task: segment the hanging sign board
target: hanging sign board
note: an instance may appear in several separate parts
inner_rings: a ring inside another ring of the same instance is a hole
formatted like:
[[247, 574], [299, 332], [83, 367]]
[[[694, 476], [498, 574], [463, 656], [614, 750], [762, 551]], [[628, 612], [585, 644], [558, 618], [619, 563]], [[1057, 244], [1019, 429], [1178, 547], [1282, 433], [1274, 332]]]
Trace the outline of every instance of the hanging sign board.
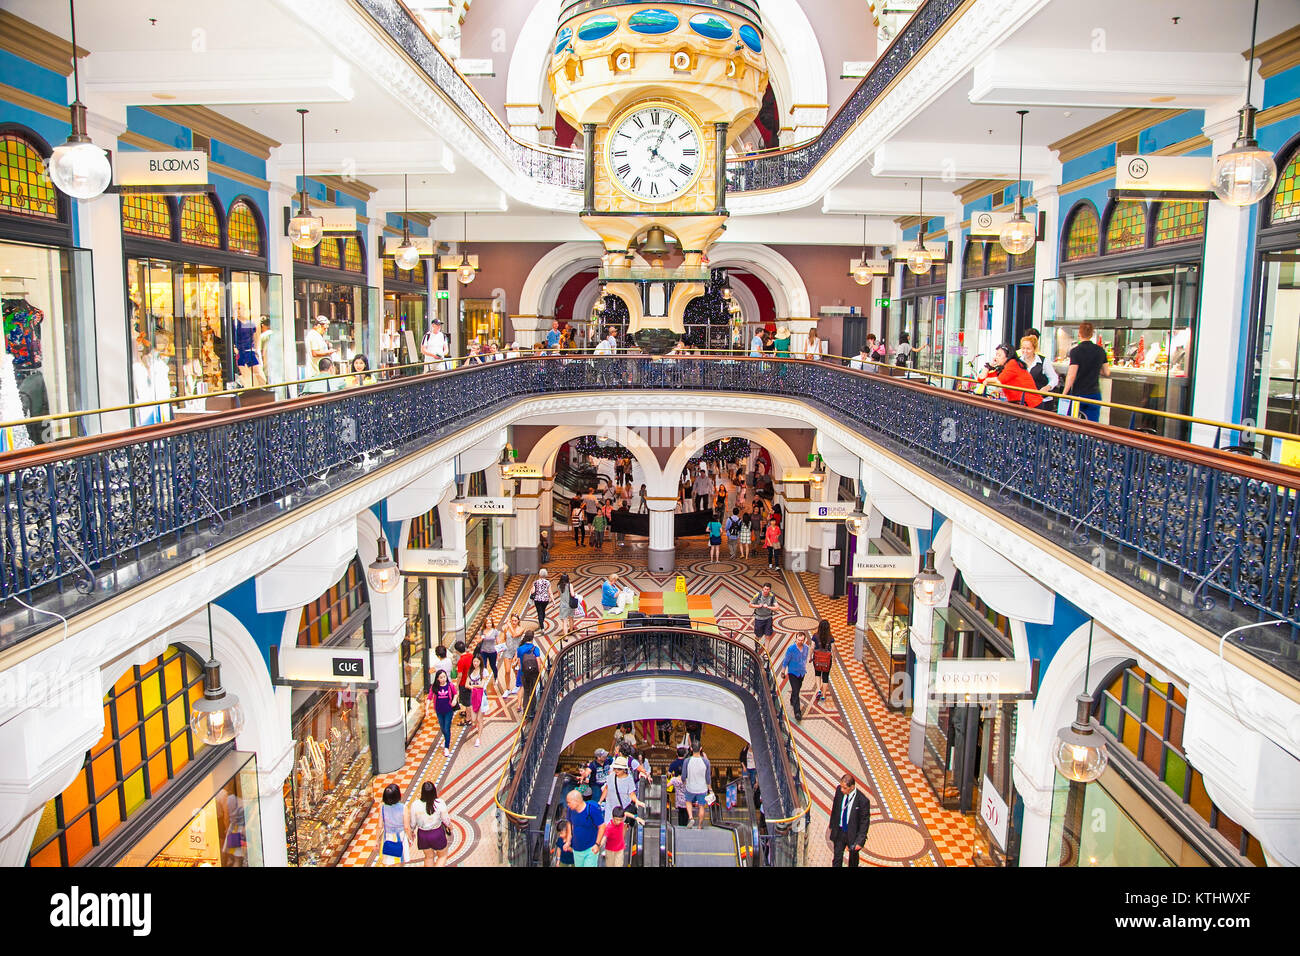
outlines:
[[852, 276], [855, 270], [861, 265], [865, 265], [872, 275], [885, 276], [892, 274], [892, 269], [889, 260], [885, 259], [854, 259], [850, 261], [850, 270], [848, 275]]
[[[433, 239], [427, 237], [411, 236], [410, 239], [422, 258], [432, 258], [435, 254]], [[398, 247], [402, 245], [403, 240], [401, 236], [386, 236], [384, 238], [383, 251], [382, 255], [386, 257], [392, 257], [396, 254]]]
[[515, 513], [515, 503], [512, 497], [467, 497], [453, 502], [454, 506], [461, 509], [465, 515], [485, 515], [514, 517]]
[[[437, 264], [438, 271], [451, 272], [455, 272], [461, 265], [461, 256], [456, 254], [450, 254], [439, 257]], [[472, 254], [467, 257], [470, 265], [477, 271], [479, 268], [479, 256]]]
[[1166, 156], [1156, 155], [1131, 155], [1118, 157], [1116, 165], [1116, 188], [1120, 190], [1205, 192], [1212, 189], [1213, 157]]
[[1033, 685], [1031, 664], [1013, 659], [941, 659], [935, 662], [936, 666], [932, 696], [968, 696], [976, 698], [1015, 696], [1029, 693]]
[[406, 549], [401, 552], [399, 565], [402, 573], [406, 575], [429, 577], [455, 577], [465, 573], [467, 561], [467, 552], [444, 549]]
[[911, 580], [916, 574], [915, 559], [909, 554], [901, 555], [858, 555], [854, 558], [852, 570], [849, 580], [857, 582], [870, 581]]
[[366, 648], [296, 647], [278, 648], [276, 666], [278, 682], [293, 684], [336, 684], [341, 686], [372, 682], [370, 649]]
[[842, 522], [856, 513], [856, 502], [843, 502], [815, 503], [810, 506], [806, 520], [813, 522]]
[[980, 816], [999, 848], [1005, 850], [1009, 814], [1006, 802], [986, 774], [983, 779], [981, 790]]
[[[206, 187], [208, 183], [208, 157], [204, 152], [196, 150], [184, 151], [133, 151], [115, 150], [113, 154], [113, 183], [120, 191], [139, 192], [141, 187]], [[176, 192], [176, 188], [163, 191]], [[196, 188], [196, 192], [207, 190]]]
[[321, 218], [323, 231], [329, 233], [353, 233], [357, 231], [357, 215], [356, 210], [350, 207], [322, 207], [312, 206], [312, 214]]
[[543, 475], [541, 467], [536, 465], [522, 463], [506, 465], [502, 470], [503, 477], [514, 480], [542, 479]]
[[971, 215], [969, 231], [971, 236], [983, 236], [998, 237], [1001, 229], [1013, 217], [1013, 212], [1008, 210], [1002, 211], [993, 211], [986, 210], [976, 212]]

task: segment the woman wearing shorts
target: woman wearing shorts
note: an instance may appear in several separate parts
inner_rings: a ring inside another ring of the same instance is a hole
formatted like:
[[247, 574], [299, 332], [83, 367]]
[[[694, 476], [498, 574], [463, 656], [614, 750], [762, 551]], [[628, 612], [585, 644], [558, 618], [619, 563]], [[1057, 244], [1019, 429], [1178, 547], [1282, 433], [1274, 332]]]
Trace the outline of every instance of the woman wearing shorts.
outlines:
[[497, 625], [495, 617], [488, 615], [485, 620], [480, 635], [480, 640], [477, 650], [491, 671], [494, 679], [498, 676], [497, 649], [497, 643], [501, 635], [500, 629]]
[[745, 513], [742, 518], [739, 534], [739, 542], [741, 550], [741, 558], [747, 560], [750, 556], [750, 552], [753, 536], [753, 528], [751, 514]]
[[448, 846], [447, 834], [450, 821], [450, 814], [443, 800], [438, 798], [436, 786], [430, 781], [425, 781], [422, 786], [419, 800], [409, 803], [410, 830], [414, 832], [414, 844], [424, 855], [424, 865], [428, 867], [441, 866], [444, 862], [441, 858]]
[[482, 652], [475, 654], [466, 681], [466, 685], [470, 693], [469, 708], [471, 731], [475, 737], [474, 746], [481, 747], [482, 729], [482, 712], [490, 673], [484, 662]]
[[811, 659], [816, 682], [815, 701], [824, 701], [824, 692], [830, 681], [830, 673], [833, 662], [833, 642], [829, 620], [822, 619], [819, 623]]
[[517, 652], [524, 630], [519, 615], [512, 614], [503, 632], [504, 644], [498, 646], [499, 659], [505, 687], [503, 696], [510, 696], [516, 693], [515, 673], [517, 666]]
[[715, 514], [708, 524], [707, 529], [709, 544], [709, 560], [716, 563], [719, 559], [719, 553], [722, 540], [722, 525]]

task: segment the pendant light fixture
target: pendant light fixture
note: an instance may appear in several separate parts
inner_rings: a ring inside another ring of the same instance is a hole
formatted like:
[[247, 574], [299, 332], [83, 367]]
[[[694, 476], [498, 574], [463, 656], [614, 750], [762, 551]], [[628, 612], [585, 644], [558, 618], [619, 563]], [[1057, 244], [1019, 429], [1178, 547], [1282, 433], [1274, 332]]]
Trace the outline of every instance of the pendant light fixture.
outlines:
[[860, 286], [869, 286], [872, 280], [872, 273], [868, 264], [867, 233], [867, 216], [862, 216], [863, 224], [863, 245], [861, 261], [852, 269], [852, 279]]
[[299, 193], [299, 211], [289, 222], [288, 229], [289, 238], [294, 246], [303, 250], [315, 248], [321, 241], [323, 234], [323, 221], [321, 217], [313, 216], [311, 212], [307, 190], [307, 183], [305, 157], [305, 116], [309, 111], [304, 108], [299, 108], [301, 128], [302, 172], [301, 187]]
[[909, 253], [906, 260], [907, 267], [913, 274], [920, 275], [926, 274], [931, 270], [934, 260], [924, 245], [925, 223], [923, 212], [923, 176], [920, 180], [919, 205], [918, 215], [923, 219], [919, 227], [917, 243]]
[[376, 560], [367, 565], [367, 579], [371, 589], [381, 594], [391, 593], [398, 585], [400, 581], [400, 576], [398, 566], [390, 557], [386, 537], [381, 533], [378, 539]]
[[1256, 110], [1250, 102], [1255, 60], [1256, 32], [1260, 0], [1255, 0], [1251, 36], [1251, 45], [1245, 105], [1239, 112], [1239, 124], [1238, 137], [1231, 149], [1215, 158], [1212, 187], [1220, 200], [1236, 206], [1247, 206], [1259, 202], [1272, 189], [1277, 177], [1277, 167], [1270, 152], [1260, 148], [1255, 135], [1255, 122]]
[[209, 659], [205, 664], [203, 697], [192, 704], [190, 720], [191, 730], [196, 741], [208, 745], [220, 745], [233, 739], [243, 730], [244, 716], [236, 695], [227, 693], [221, 685], [219, 663], [215, 658], [211, 613], [211, 603], [207, 607], [210, 654]]
[[74, 100], [70, 107], [71, 132], [66, 142], [54, 149], [46, 164], [48, 175], [58, 189], [75, 199], [91, 199], [101, 195], [109, 184], [112, 172], [106, 151], [93, 143], [87, 133], [87, 111], [79, 96], [79, 75], [75, 27], [75, 10], [73, 0], [69, 0], [74, 91]]
[[935, 565], [935, 553], [932, 548], [926, 551], [924, 567], [913, 580], [913, 594], [917, 602], [926, 607], [933, 608], [943, 603], [947, 596], [948, 590], [947, 582], [943, 575], [937, 572]]
[[1098, 730], [1098, 724], [1091, 714], [1092, 699], [1087, 694], [1093, 635], [1093, 621], [1090, 626], [1083, 691], [1076, 699], [1076, 717], [1071, 726], [1058, 730], [1058, 740], [1053, 755], [1056, 768], [1067, 779], [1077, 783], [1091, 783], [1099, 778], [1107, 766], [1108, 758], [1105, 744]]
[[1013, 218], [1002, 226], [999, 235], [999, 243], [1010, 255], [1021, 255], [1032, 249], [1036, 241], [1036, 224], [1029, 221], [1024, 214], [1023, 207], [1024, 199], [1022, 194], [1023, 164], [1024, 118], [1028, 110], [1017, 110], [1020, 120], [1020, 131], [1017, 188]]
[[409, 195], [407, 181], [408, 177], [404, 173], [403, 180], [404, 193], [403, 236], [402, 241], [395, 251], [394, 260], [396, 267], [408, 271], [413, 270], [420, 260], [420, 254], [416, 245], [412, 242], [409, 231]]
[[466, 248], [467, 242], [467, 213], [463, 213], [463, 226], [462, 257], [456, 273], [458, 281], [463, 285], [467, 285], [474, 281], [476, 274], [476, 270], [469, 260]]

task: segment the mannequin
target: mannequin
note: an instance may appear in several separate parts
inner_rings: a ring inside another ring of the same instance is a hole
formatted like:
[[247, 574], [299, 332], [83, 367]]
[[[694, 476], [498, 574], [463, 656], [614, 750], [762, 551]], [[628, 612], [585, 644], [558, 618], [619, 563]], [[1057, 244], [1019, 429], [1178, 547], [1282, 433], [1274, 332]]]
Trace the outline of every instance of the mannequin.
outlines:
[[[17, 403], [17, 414], [9, 414], [6, 406], [2, 420], [41, 416], [49, 412], [48, 398], [42, 373], [41, 326], [44, 320], [43, 312], [27, 300], [25, 280], [15, 277], [6, 277], [19, 283], [17, 288], [5, 290], [0, 305], [3, 316], [5, 357], [7, 370], [3, 387], [7, 390], [12, 382]], [[29, 424], [25, 429], [27, 444], [11, 444], [7, 447], [27, 447], [50, 439], [50, 422]]]
[[[26, 417], [15, 378], [14, 361], [8, 351], [0, 351], [0, 420], [13, 421]], [[34, 443], [26, 427], [12, 427], [0, 428], [0, 451], [8, 451], [31, 447]]]

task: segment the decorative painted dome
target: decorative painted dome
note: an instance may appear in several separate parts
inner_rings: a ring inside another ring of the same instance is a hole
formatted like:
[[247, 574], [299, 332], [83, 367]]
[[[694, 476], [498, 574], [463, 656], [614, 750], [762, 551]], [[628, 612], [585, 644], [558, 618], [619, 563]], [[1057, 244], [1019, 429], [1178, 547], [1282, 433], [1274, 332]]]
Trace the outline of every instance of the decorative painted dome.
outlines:
[[638, 10], [628, 18], [628, 26], [633, 32], [649, 35], [659, 35], [672, 32], [681, 24], [677, 15], [667, 10], [656, 8]]
[[577, 34], [579, 39], [585, 41], [595, 41], [605, 38], [617, 30], [619, 26], [618, 18], [608, 14], [597, 14], [587, 19], [578, 27]]
[[689, 22], [690, 28], [696, 33], [709, 39], [720, 40], [728, 39], [733, 35], [734, 31], [730, 23], [725, 19], [710, 13], [701, 13], [693, 16]]

